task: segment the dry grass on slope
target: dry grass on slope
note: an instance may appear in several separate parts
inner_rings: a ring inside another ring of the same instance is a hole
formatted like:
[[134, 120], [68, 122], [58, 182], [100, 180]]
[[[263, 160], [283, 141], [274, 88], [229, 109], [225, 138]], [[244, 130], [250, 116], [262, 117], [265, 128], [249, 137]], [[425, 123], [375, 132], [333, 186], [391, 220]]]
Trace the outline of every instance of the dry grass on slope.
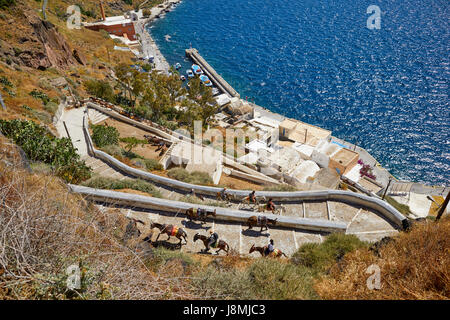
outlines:
[[[15, 146], [11, 144], [4, 138], [0, 136], [0, 299], [159, 299], [164, 298], [177, 299], [182, 298], [187, 299], [192, 298], [188, 291], [185, 279], [153, 272], [147, 268], [143, 260], [132, 247], [127, 246], [124, 236], [129, 221], [120, 214], [102, 213], [80, 197], [69, 193], [66, 186], [58, 179], [52, 176], [34, 174], [28, 171], [22, 166]], [[78, 265], [81, 271], [81, 289], [74, 291], [67, 288], [67, 268], [71, 265]]]
[[[416, 224], [409, 233], [402, 233], [378, 250], [379, 258], [369, 250], [361, 249], [345, 256], [343, 260], [332, 268], [330, 274], [317, 282], [315, 286], [316, 290], [323, 299], [450, 299], [450, 293], [450, 237], [450, 218], [446, 217], [437, 223], [429, 221]], [[380, 267], [381, 289], [368, 290], [366, 282], [373, 272], [366, 273], [367, 268], [374, 263]]]

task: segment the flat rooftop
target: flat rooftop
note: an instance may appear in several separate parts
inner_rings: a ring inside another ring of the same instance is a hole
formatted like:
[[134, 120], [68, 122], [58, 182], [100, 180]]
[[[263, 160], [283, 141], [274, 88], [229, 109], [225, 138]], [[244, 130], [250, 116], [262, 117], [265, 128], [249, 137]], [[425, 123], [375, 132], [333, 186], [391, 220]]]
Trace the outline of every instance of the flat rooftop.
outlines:
[[322, 140], [327, 138], [331, 135], [331, 131], [324, 129], [320, 128], [316, 126], [292, 119], [286, 119], [280, 124], [280, 128], [286, 128], [289, 132], [287, 136], [288, 139], [304, 144], [315, 146]]
[[355, 152], [348, 149], [342, 148], [334, 154], [329, 158], [345, 166], [349, 165], [354, 159], [359, 157], [359, 154]]

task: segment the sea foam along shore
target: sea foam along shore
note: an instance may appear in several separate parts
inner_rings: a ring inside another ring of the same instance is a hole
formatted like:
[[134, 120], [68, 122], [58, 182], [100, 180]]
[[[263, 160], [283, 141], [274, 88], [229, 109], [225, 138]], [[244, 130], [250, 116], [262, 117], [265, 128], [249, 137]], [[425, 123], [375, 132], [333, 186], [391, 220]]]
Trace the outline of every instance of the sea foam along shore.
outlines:
[[178, 4], [182, 0], [169, 0], [164, 2], [162, 6], [156, 6], [151, 9], [151, 14], [149, 18], [140, 20], [135, 24], [136, 32], [139, 36], [141, 41], [142, 49], [145, 56], [154, 56], [155, 69], [168, 73], [170, 66], [163, 55], [161, 53], [158, 47], [148, 31], [146, 30], [146, 26], [157, 18], [161, 14], [167, 10], [175, 4]]

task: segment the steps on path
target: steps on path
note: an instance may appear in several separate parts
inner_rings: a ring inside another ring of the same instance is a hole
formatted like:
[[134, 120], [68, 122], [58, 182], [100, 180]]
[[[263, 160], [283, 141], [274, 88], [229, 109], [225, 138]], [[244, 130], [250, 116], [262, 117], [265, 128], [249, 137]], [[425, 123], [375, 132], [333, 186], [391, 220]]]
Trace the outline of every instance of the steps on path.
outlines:
[[89, 119], [93, 125], [101, 122], [109, 118], [109, 116], [97, 110], [88, 108], [88, 113]]

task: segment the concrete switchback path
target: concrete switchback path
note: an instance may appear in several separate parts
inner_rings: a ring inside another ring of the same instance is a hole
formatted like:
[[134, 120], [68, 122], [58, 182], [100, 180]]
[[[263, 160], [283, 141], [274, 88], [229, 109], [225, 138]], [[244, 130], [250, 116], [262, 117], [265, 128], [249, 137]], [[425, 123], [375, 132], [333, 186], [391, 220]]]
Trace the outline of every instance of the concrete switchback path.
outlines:
[[[266, 245], [269, 239], [273, 239], [277, 248], [283, 250], [288, 256], [293, 254], [303, 243], [312, 242], [322, 242], [327, 233], [285, 228], [269, 227], [268, 231], [260, 233], [258, 228], [248, 229], [240, 223], [208, 220], [204, 225], [188, 221], [183, 215], [142, 208], [135, 206], [127, 207], [110, 205], [98, 203], [98, 207], [102, 210], [119, 210], [127, 216], [137, 218], [147, 223], [141, 232], [150, 234], [151, 230], [146, 229], [151, 221], [163, 223], [171, 223], [184, 228], [188, 234], [188, 245], [180, 247], [183, 252], [199, 252], [203, 245], [199, 240], [194, 244], [192, 240], [195, 233], [207, 235], [209, 230], [216, 230], [223, 240], [227, 241], [233, 249], [243, 255], [249, 255], [248, 251], [253, 243], [258, 246]], [[385, 218], [367, 209], [340, 202], [326, 201], [292, 201], [282, 203], [286, 210], [281, 215], [288, 217], [296, 217], [343, 222], [347, 224], [347, 233], [354, 234], [363, 240], [375, 241], [398, 232]], [[57, 128], [60, 136], [67, 137], [67, 133], [63, 124], [64, 120], [71, 139], [81, 156], [97, 175], [119, 179], [134, 178], [102, 161], [89, 155], [82, 125], [84, 116], [87, 115], [92, 123], [96, 123], [106, 120], [108, 116], [98, 111], [85, 108], [64, 110]], [[164, 199], [178, 200], [187, 194], [186, 192], [155, 184]], [[178, 240], [174, 238], [166, 242], [167, 235], [161, 235], [159, 245], [176, 246]], [[250, 206], [242, 206], [237, 203], [230, 203], [229, 208], [245, 210], [259, 214]], [[155, 241], [157, 233], [156, 228], [150, 238]], [[260, 254], [254, 253], [250, 256], [256, 257]], [[205, 202], [212, 200], [205, 197]]]

